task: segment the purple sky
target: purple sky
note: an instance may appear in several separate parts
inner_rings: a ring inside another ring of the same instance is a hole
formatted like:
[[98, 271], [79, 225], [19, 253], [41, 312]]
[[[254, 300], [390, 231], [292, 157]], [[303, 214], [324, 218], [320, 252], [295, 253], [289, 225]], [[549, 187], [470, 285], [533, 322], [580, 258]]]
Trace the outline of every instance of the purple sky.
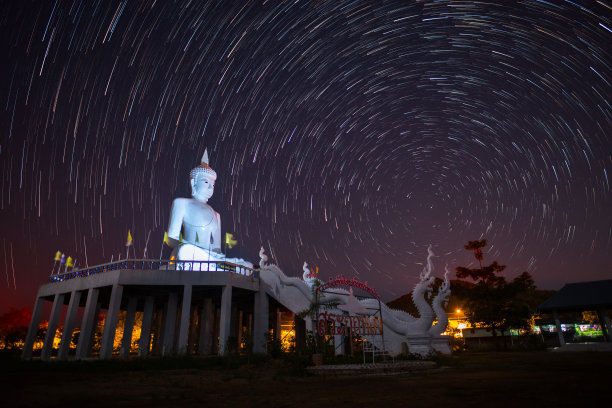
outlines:
[[300, 276], [303, 261], [319, 266], [322, 279], [341, 274], [371, 283], [387, 301], [412, 290], [432, 242], [437, 276], [442, 276], [444, 264], [468, 266], [474, 257], [462, 247], [469, 240], [488, 239], [485, 260], [506, 264], [509, 278], [528, 270], [539, 287], [556, 289], [569, 282], [612, 278], [612, 141], [612, 54], [612, 10], [601, 1], [458, 2], [454, 1], [246, 1], [242, 2], [134, 1], [19, 1], [4, 1], [0, 6], [0, 32], [3, 61], [0, 68], [0, 218], [1, 232], [0, 313], [12, 306], [32, 306], [38, 286], [47, 281], [57, 249], [77, 259], [78, 266], [101, 264], [124, 253], [127, 230], [131, 229], [138, 258], [142, 256], [148, 238], [147, 256], [158, 259], [173, 197], [189, 196], [188, 173], [208, 147], [212, 166], [219, 175], [211, 204], [221, 214], [223, 230], [234, 233], [240, 244], [228, 254], [256, 261], [261, 244], [289, 276]]

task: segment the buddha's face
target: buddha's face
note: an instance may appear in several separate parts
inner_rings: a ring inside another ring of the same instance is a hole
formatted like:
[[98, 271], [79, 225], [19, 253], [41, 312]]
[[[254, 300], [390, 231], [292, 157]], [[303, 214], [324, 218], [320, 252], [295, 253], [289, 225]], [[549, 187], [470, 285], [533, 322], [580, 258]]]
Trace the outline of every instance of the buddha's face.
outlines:
[[192, 193], [193, 198], [199, 201], [206, 202], [212, 197], [214, 190], [214, 182], [213, 178], [204, 174], [200, 173], [191, 179]]

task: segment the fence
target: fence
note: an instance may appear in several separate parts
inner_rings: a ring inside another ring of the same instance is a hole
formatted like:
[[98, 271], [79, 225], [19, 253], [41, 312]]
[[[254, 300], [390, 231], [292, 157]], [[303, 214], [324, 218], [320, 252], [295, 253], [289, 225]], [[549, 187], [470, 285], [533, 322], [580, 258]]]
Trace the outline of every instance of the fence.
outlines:
[[61, 282], [72, 279], [85, 277], [116, 270], [185, 270], [211, 272], [219, 271], [222, 272], [230, 272], [245, 276], [255, 277], [253, 269], [245, 266], [227, 262], [207, 261], [152, 260], [150, 259], [128, 259], [105, 264], [71, 271], [59, 274], [54, 274], [49, 277], [49, 283]]

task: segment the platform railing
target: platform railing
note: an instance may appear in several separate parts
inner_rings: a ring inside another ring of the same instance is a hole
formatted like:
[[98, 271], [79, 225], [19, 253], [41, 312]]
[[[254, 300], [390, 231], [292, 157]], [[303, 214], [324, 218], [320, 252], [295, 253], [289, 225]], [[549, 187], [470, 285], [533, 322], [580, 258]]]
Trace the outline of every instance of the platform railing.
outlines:
[[67, 272], [56, 274], [52, 274], [49, 278], [49, 283], [61, 282], [72, 279], [85, 277], [117, 270], [163, 270], [172, 271], [179, 270], [209, 272], [230, 272], [245, 276], [256, 277], [254, 269], [242, 265], [220, 261], [168, 260], [138, 259], [126, 259], [96, 266], [73, 270]]

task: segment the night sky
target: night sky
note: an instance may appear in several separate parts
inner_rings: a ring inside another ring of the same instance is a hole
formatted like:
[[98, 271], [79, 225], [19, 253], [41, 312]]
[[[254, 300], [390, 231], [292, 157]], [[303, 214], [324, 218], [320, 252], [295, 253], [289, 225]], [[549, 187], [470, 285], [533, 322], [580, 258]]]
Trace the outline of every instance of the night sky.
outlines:
[[528, 270], [540, 288], [559, 289], [564, 283], [612, 278], [612, 3], [608, 1], [309, 1], [15, 1], [0, 3], [0, 129], [0, 310], [33, 305], [37, 288], [47, 281], [57, 249], [77, 259], [77, 266], [96, 265], [124, 255], [127, 232], [130, 228], [137, 257], [153, 258], [158, 258], [173, 198], [190, 196], [188, 171], [197, 165], [206, 147], [218, 176], [211, 204], [221, 215], [223, 232], [233, 232], [240, 245], [227, 253], [257, 262], [260, 245], [289, 276], [301, 276], [303, 261], [319, 267], [322, 280], [340, 274], [369, 282], [387, 301], [410, 291], [418, 279], [431, 242], [436, 253], [434, 274], [441, 277], [445, 262], [451, 267], [474, 265], [472, 255], [462, 247], [469, 240], [488, 239], [484, 262], [496, 260], [507, 265], [507, 277]]

